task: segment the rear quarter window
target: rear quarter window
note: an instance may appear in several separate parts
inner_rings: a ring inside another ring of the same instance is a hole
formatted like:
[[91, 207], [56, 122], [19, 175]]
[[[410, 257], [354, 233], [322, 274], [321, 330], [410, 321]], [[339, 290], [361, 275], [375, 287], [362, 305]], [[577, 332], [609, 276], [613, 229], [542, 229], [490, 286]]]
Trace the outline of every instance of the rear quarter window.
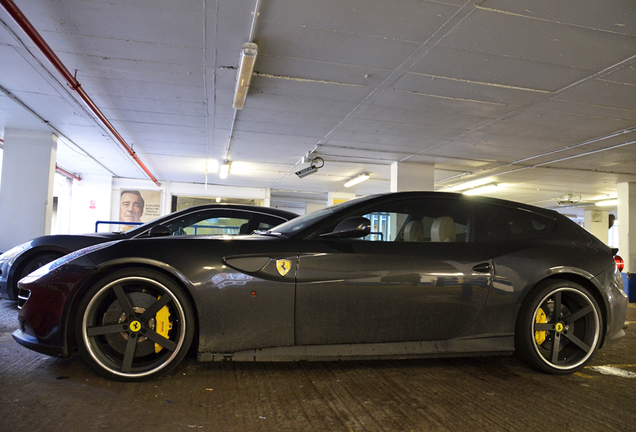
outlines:
[[516, 240], [535, 237], [551, 233], [556, 227], [556, 220], [528, 211], [493, 205], [478, 205], [476, 208], [476, 220], [475, 233], [476, 241], [495, 241]]

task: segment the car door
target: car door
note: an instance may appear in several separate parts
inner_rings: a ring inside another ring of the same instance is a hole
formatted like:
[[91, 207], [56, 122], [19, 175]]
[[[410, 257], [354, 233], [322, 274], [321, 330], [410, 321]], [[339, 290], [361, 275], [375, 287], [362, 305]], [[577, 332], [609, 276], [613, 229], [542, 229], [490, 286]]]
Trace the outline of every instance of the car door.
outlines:
[[447, 339], [461, 335], [476, 319], [483, 307], [492, 283], [492, 263], [486, 251], [478, 244], [471, 241], [469, 229], [470, 212], [466, 205], [452, 200], [419, 201], [405, 200], [381, 205], [377, 208], [365, 209], [349, 216], [366, 216], [372, 223], [372, 233], [362, 239], [326, 239], [316, 236], [302, 243], [299, 259], [297, 277], [295, 326], [297, 345], [391, 342]]

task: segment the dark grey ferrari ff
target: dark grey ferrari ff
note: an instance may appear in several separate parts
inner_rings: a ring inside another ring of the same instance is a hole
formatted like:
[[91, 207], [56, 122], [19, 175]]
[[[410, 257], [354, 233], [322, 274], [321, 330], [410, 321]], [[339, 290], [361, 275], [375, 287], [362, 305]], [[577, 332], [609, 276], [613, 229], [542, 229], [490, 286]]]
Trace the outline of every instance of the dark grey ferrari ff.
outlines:
[[581, 227], [556, 212], [508, 201], [434, 192], [406, 192], [359, 198], [297, 218], [272, 229], [245, 236], [150, 237], [104, 243], [80, 250], [44, 266], [19, 282], [29, 297], [19, 315], [19, 329], [12, 334], [20, 344], [46, 354], [65, 357], [78, 350], [96, 371], [115, 380], [140, 380], [158, 376], [176, 367], [194, 343], [200, 360], [274, 361], [467, 356], [519, 353], [529, 364], [546, 373], [565, 374], [582, 369], [603, 345], [622, 339], [628, 303], [612, 250]]

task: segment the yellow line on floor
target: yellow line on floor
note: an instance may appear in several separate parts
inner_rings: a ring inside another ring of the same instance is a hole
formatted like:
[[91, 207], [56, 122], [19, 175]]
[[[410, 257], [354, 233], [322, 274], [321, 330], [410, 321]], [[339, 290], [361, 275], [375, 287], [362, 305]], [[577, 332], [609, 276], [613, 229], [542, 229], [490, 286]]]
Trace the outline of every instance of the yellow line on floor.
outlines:
[[582, 378], [590, 379], [599, 378], [595, 376], [589, 376], [591, 375], [584, 374], [580, 372], [575, 372], [574, 375]]
[[585, 366], [584, 370], [585, 369], [599, 367], [605, 367], [624, 368], [636, 368], [636, 364], [621, 364], [617, 365], [609, 365]]

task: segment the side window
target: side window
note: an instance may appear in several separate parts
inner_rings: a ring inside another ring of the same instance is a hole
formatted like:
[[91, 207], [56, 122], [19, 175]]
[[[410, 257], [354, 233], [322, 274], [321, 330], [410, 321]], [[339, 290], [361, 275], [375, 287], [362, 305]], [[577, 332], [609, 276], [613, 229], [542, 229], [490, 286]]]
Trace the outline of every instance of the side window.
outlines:
[[533, 213], [533, 212], [492, 205], [480, 204], [476, 206], [476, 225], [475, 232], [477, 241], [515, 240], [539, 236], [552, 232], [556, 226], [556, 221], [550, 218]]
[[468, 208], [461, 203], [451, 200], [432, 200], [402, 201], [386, 204], [378, 208], [354, 216], [363, 216], [371, 220], [371, 234], [361, 239], [367, 241], [404, 242], [463, 242], [468, 241]]
[[235, 218], [229, 217], [216, 217], [202, 220], [184, 228], [186, 235], [217, 235], [221, 234], [234, 235], [238, 235], [242, 225], [250, 222], [246, 219]]
[[249, 222], [249, 214], [234, 215], [232, 211], [210, 211], [191, 214], [172, 221], [167, 224], [173, 236], [189, 235], [187, 236], [198, 235], [214, 235], [223, 234], [234, 235], [239, 234], [241, 227]]

